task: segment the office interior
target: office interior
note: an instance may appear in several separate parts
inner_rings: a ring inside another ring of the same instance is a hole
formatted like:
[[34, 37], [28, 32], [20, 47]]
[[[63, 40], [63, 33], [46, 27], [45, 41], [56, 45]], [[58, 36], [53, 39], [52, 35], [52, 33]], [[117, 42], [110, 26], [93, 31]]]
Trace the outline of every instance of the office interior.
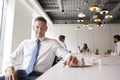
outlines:
[[[34, 19], [38, 16], [43, 16], [47, 21], [48, 31], [46, 32], [46, 36], [50, 38], [52, 38], [58, 40], [58, 36], [61, 34], [65, 35], [66, 37], [66, 38], [65, 42], [69, 50], [71, 50], [72, 53], [79, 54], [79, 51], [78, 46], [82, 47], [84, 43], [87, 43], [90, 49], [90, 51], [94, 53], [96, 49], [100, 49], [99, 50], [101, 54], [107, 51], [108, 50], [114, 50], [114, 46], [113, 37], [115, 34], [119, 34], [120, 36], [120, 6], [118, 10], [117, 10], [118, 15], [114, 15], [113, 16], [111, 22], [105, 22], [104, 21], [103, 26], [97, 26], [97, 23], [92, 22], [90, 17], [88, 26], [83, 26], [83, 23], [79, 22], [77, 22], [78, 18], [78, 15], [76, 15], [77, 19], [75, 21], [75, 18], [73, 17], [74, 20], [69, 20], [72, 19], [72, 18], [65, 20], [59, 20], [53, 21], [51, 17], [48, 14], [50, 9], [49, 9], [47, 13], [47, 9], [45, 10], [43, 6], [38, 3], [39, 0], [1, 0], [0, 4], [4, 3], [5, 8], [4, 13], [5, 14], [2, 14], [3, 8], [1, 8], [1, 18], [0, 33], [0, 71], [1, 73], [3, 68], [4, 70], [4, 61], [5, 61], [7, 56], [13, 52], [20, 43], [22, 41], [25, 39], [30, 38], [32, 38], [34, 34], [33, 35], [32, 27]], [[90, 0], [94, 2], [89, 3], [89, 0], [77, 0], [74, 2], [74, 0], [57, 0], [56, 1], [58, 5], [59, 1], [68, 1], [69, 5], [71, 5], [70, 7], [72, 8], [72, 2], [75, 3], [76, 3], [76, 7], [78, 5], [76, 1], [80, 2], [82, 1], [84, 2], [85, 1], [90, 5], [93, 3], [97, 3], [98, 5], [102, 4], [101, 2], [103, 1], [104, 4], [108, 4], [106, 3], [110, 1], [112, 5], [112, 1], [115, 3], [114, 8], [119, 6], [120, 3], [119, 0], [99, 0], [99, 2], [96, 0]], [[59, 14], [66, 15], [67, 11], [66, 9], [65, 11], [63, 5], [62, 9]], [[55, 0], [46, 0], [46, 2], [49, 1], [51, 1], [50, 3], [54, 5], [55, 4], [54, 2]], [[90, 12], [91, 11], [87, 12], [91, 14], [92, 18], [92, 14], [94, 14], [94, 12], [90, 13]], [[79, 11], [78, 9], [78, 13], [81, 11], [84, 11], [84, 9], [82, 9]], [[118, 17], [116, 22], [113, 21], [116, 19], [116, 16]], [[80, 3], [79, 5], [79, 7], [82, 7]], [[63, 13], [63, 9], [65, 12], [64, 14]], [[40, 0], [44, 2], [45, 0]], [[57, 5], [59, 9], [59, 7], [61, 6]], [[0, 5], [0, 7], [2, 7], [2, 5]], [[110, 8], [108, 5], [108, 9]], [[75, 10], [71, 11], [74, 12], [74, 11]]]

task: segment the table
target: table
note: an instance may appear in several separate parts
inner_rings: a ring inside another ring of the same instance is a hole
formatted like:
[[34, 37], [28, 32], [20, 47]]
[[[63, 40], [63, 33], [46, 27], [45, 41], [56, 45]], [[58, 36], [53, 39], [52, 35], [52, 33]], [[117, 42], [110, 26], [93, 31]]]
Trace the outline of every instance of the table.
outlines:
[[101, 65], [94, 65], [90, 67], [63, 67], [61, 62], [60, 62], [46, 72], [38, 78], [36, 79], [39, 80], [120, 80], [120, 57], [118, 56], [111, 56], [103, 57], [99, 56], [101, 57], [96, 57], [99, 58], [101, 61]]

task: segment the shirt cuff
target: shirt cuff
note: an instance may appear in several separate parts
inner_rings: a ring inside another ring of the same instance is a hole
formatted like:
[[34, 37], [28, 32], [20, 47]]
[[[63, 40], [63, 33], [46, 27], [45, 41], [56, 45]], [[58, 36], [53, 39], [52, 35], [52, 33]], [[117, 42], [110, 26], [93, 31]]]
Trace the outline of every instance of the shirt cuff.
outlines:
[[7, 64], [5, 67], [5, 71], [9, 68], [7, 67], [14, 66], [13, 64]]

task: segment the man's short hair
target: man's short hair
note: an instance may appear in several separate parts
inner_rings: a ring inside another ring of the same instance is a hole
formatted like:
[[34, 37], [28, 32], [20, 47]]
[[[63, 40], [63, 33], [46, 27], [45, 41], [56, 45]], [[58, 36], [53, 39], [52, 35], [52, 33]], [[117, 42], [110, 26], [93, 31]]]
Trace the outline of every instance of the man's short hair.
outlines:
[[40, 16], [41, 17], [37, 17], [34, 22], [38, 21], [42, 21], [46, 23], [47, 23], [46, 19]]
[[115, 37], [112, 37], [118, 39], [119, 42], [120, 40], [120, 35], [117, 34], [113, 36]]
[[59, 40], [65, 39], [65, 36], [63, 35], [59, 35]]

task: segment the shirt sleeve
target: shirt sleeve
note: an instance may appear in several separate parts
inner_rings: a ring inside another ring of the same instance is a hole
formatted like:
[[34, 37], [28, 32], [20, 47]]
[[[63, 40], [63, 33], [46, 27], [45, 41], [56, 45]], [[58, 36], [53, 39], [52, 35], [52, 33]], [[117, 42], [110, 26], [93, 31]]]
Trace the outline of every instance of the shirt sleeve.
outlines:
[[117, 55], [120, 56], [120, 43], [117, 47]]
[[8, 59], [5, 63], [5, 70], [10, 66], [15, 66], [15, 65], [17, 61], [16, 60], [20, 58], [24, 53], [23, 51], [24, 47], [24, 42], [26, 41], [22, 41], [18, 47], [16, 49], [11, 55], [9, 55]]
[[116, 47], [115, 45], [115, 50], [112, 54], [111, 52], [111, 55], [116, 56], [120, 56], [120, 45], [119, 43]]

